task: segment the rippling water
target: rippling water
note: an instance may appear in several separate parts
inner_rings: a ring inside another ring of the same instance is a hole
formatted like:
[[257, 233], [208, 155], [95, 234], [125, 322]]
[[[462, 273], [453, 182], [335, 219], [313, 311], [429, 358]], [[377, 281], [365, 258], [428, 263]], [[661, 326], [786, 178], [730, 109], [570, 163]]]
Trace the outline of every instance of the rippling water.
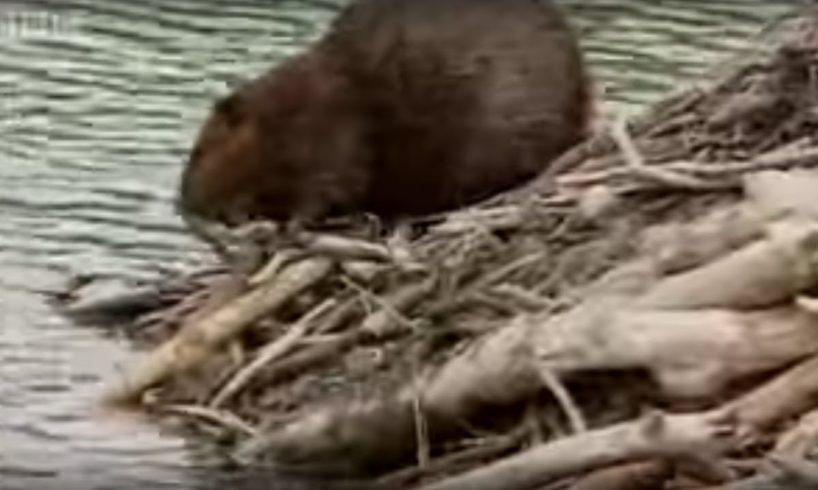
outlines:
[[[68, 488], [203, 488], [218, 472], [199, 468], [180, 439], [160, 434], [152, 424], [102, 416], [93, 405], [101, 387], [129, 357], [127, 346], [96, 331], [69, 325], [47, 308], [43, 292], [57, 288], [72, 274], [84, 272], [130, 278], [151, 277], [163, 268], [194, 262], [203, 248], [187, 236], [170, 205], [184, 153], [211, 101], [243, 77], [249, 77], [299, 49], [319, 34], [343, 0], [262, 1], [188, 0], [66, 0], [0, 4], [0, 414], [0, 490]], [[797, 1], [621, 0], [563, 0], [580, 30], [589, 60], [617, 110], [631, 113], [675, 85], [692, 79], [708, 65], [748, 46], [748, 39], [764, 25], [792, 10]]]

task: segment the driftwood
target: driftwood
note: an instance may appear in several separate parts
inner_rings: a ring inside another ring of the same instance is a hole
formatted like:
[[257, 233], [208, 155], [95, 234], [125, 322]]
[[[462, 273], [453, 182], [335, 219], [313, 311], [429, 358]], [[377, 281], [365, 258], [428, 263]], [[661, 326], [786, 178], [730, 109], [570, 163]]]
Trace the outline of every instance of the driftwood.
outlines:
[[64, 296], [69, 311], [133, 319], [125, 331], [154, 350], [113, 385], [108, 399], [146, 404], [155, 413], [183, 416], [197, 427], [227, 430], [235, 444], [230, 450], [235, 462], [334, 475], [379, 477], [386, 488], [460, 489], [570, 488], [574, 490], [658, 488], [712, 488], [742, 490], [815, 487], [818, 401], [818, 179], [818, 10], [809, 8], [771, 33], [756, 54], [702, 85], [672, 95], [632, 121], [617, 119], [557, 160], [529, 184], [469, 208], [413, 220], [379, 234], [370, 221], [329, 222], [314, 230], [283, 230], [271, 224], [253, 224], [236, 232], [238, 266], [181, 274], [121, 296], [104, 294], [84, 301], [81, 292]]
[[672, 475], [672, 466], [663, 460], [654, 460], [652, 461], [640, 462], [605, 468], [594, 472], [571, 485], [570, 490], [654, 490]]
[[651, 414], [638, 421], [628, 422], [557, 440], [551, 443], [542, 445], [465, 474], [422, 487], [422, 490], [483, 490], [503, 488], [507, 490], [532, 489], [559, 478], [602, 466], [659, 455], [684, 458], [697, 458], [719, 453], [727, 446], [734, 429], [727, 414], [702, 413], [670, 416]]
[[[717, 461], [717, 455], [747, 445], [749, 436], [762, 433], [803, 409], [808, 398], [814, 400], [818, 382], [815, 375], [818, 356], [799, 365], [745, 396], [707, 413], [678, 415], [680, 421], [695, 422], [690, 426], [679, 423], [680, 433], [665, 429], [662, 416], [655, 414], [645, 419], [564, 438], [476, 470], [468, 474], [425, 487], [422, 490], [501, 488], [510, 490], [533, 488], [564, 476], [603, 466], [652, 457], [662, 457], [666, 459], [698, 459], [709, 456]], [[781, 456], [805, 456], [791, 451]], [[647, 429], [657, 423], [656, 431]], [[657, 446], [646, 450], [651, 443]]]
[[818, 488], [818, 465], [802, 460], [772, 460], [758, 475], [745, 479], [733, 482], [717, 488], [727, 490], [810, 490]]
[[281, 272], [276, 281], [267, 283], [226, 305], [208, 317], [197, 322], [186, 325], [175, 337], [150, 354], [131, 374], [125, 376], [119, 386], [115, 387], [108, 393], [107, 398], [110, 402], [128, 402], [139, 396], [148, 388], [158, 383], [175, 372], [189, 369], [262, 316], [281, 306], [293, 297], [324, 277], [330, 271], [331, 263], [324, 259], [315, 259], [295, 264]]
[[[807, 268], [792, 266], [799, 262], [797, 251], [803, 240], [776, 242], [778, 235], [751, 244], [722, 258], [729, 273], [712, 282], [735, 281], [742, 286], [736, 289], [722, 288], [712, 291], [715, 304], [737, 303], [739, 310], [711, 307], [685, 295], [701, 296], [697, 288], [678, 287], [689, 276], [698, 285], [700, 268], [659, 281], [640, 295], [627, 299], [620, 284], [633, 282], [633, 276], [654, 278], [641, 263], [625, 265], [600, 280], [607, 288], [592, 284], [595, 294], [573, 309], [559, 316], [521, 316], [455, 359], [433, 375], [418, 396], [413, 387], [381, 407], [369, 405], [322, 415], [321, 424], [310, 418], [290, 426], [272, 438], [252, 441], [252, 450], [243, 449], [243, 456], [261, 452], [281, 453], [295, 445], [317, 460], [338, 426], [347, 426], [346, 442], [361, 451], [350, 451], [347, 456], [358, 464], [368, 461], [382, 446], [380, 441], [373, 441], [361, 420], [389, 419], [395, 433], [411, 434], [412, 419], [396, 416], [394, 406], [408, 405], [410, 397], [419, 396], [431, 420], [432, 432], [448, 432], [446, 425], [491, 407], [510, 404], [536, 393], [542, 387], [541, 371], [564, 376], [583, 371], [641, 369], [652, 373], [668, 397], [704, 397], [718, 395], [727, 385], [750, 375], [774, 369], [818, 351], [818, 318], [793, 306], [742, 312], [749, 295], [757, 306], [758, 290], [772, 296], [788, 297], [799, 292], [793, 285], [805, 288], [818, 282], [818, 277]], [[391, 445], [395, 451], [407, 451], [414, 445], [410, 437], [398, 438]], [[705, 267], [718, 271], [721, 267], [719, 260]], [[792, 271], [812, 276], [809, 280], [791, 275]], [[817, 249], [805, 248], [803, 252], [809, 258]], [[769, 277], [790, 277], [783, 281], [771, 281]], [[779, 296], [775, 285], [785, 289]], [[812, 237], [811, 230], [799, 230]], [[407, 447], [395, 447], [402, 441]], [[733, 265], [746, 260], [742, 267]], [[374, 443], [378, 448], [364, 447]], [[406, 425], [402, 432], [397, 427]]]

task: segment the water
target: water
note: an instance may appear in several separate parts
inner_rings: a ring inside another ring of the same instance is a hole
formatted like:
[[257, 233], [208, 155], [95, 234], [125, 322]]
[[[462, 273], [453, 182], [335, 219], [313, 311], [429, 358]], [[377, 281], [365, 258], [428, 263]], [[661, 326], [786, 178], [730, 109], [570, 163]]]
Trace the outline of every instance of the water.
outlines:
[[[298, 50], [317, 36], [344, 0], [260, 1], [182, 0], [52, 0], [26, 3], [25, 8], [0, 1], [0, 415], [0, 490], [69, 488], [96, 489], [200, 489], [218, 481], [219, 471], [207, 468], [179, 439], [144, 421], [104, 416], [94, 405], [101, 388], [132, 355], [124, 343], [94, 330], [70, 325], [48, 308], [43, 292], [59, 288], [70, 274], [85, 272], [131, 278], [151, 277], [164, 268], [197, 261], [203, 248], [185, 233], [171, 205], [180, 166], [198, 124], [214, 99], [243, 77], [249, 77]], [[563, 0], [583, 34], [584, 49], [616, 110], [630, 114], [677, 84], [690, 80], [713, 62], [745, 48], [750, 37], [768, 22], [791, 11], [797, 1], [711, 0]]]

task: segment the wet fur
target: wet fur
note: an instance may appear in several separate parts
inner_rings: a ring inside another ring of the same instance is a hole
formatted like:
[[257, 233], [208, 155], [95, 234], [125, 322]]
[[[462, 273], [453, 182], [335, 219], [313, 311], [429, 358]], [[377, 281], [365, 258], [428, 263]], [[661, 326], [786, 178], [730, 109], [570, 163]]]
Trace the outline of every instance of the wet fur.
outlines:
[[310, 49], [276, 67], [216, 103], [200, 133], [182, 177], [179, 204], [184, 213], [231, 223], [262, 217], [278, 220], [316, 218], [336, 214], [368, 212], [387, 218], [440, 211], [471, 203], [529, 179], [585, 133], [590, 89], [573, 33], [554, 6], [546, 0], [357, 0], [340, 14], [325, 36]]

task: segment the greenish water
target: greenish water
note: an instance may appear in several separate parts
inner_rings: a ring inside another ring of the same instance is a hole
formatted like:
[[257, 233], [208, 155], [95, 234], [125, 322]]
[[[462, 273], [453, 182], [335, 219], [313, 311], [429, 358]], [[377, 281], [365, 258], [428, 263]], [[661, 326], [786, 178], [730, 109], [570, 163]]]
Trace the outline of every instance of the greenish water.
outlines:
[[[94, 330], [72, 326], [51, 312], [42, 292], [57, 288], [72, 274], [85, 272], [131, 278], [153, 277], [159, 270], [196, 262], [204, 248], [186, 234], [171, 204], [180, 167], [192, 138], [213, 99], [238, 80], [255, 75], [316, 38], [343, 0], [266, 1], [168, 0], [52, 0], [16, 4], [0, 1], [0, 330], [0, 490], [68, 488], [97, 489], [218, 488], [219, 472], [204, 466], [177, 437], [159, 433], [153, 424], [102, 416], [94, 407], [101, 386], [132, 356], [125, 345]], [[706, 67], [747, 47], [749, 38], [764, 25], [793, 10], [798, 1], [621, 0], [563, 0], [581, 34], [588, 58], [615, 111], [633, 112], [674, 86], [694, 79]], [[245, 483], [256, 488], [285, 488], [283, 481], [259, 487], [249, 479]]]

